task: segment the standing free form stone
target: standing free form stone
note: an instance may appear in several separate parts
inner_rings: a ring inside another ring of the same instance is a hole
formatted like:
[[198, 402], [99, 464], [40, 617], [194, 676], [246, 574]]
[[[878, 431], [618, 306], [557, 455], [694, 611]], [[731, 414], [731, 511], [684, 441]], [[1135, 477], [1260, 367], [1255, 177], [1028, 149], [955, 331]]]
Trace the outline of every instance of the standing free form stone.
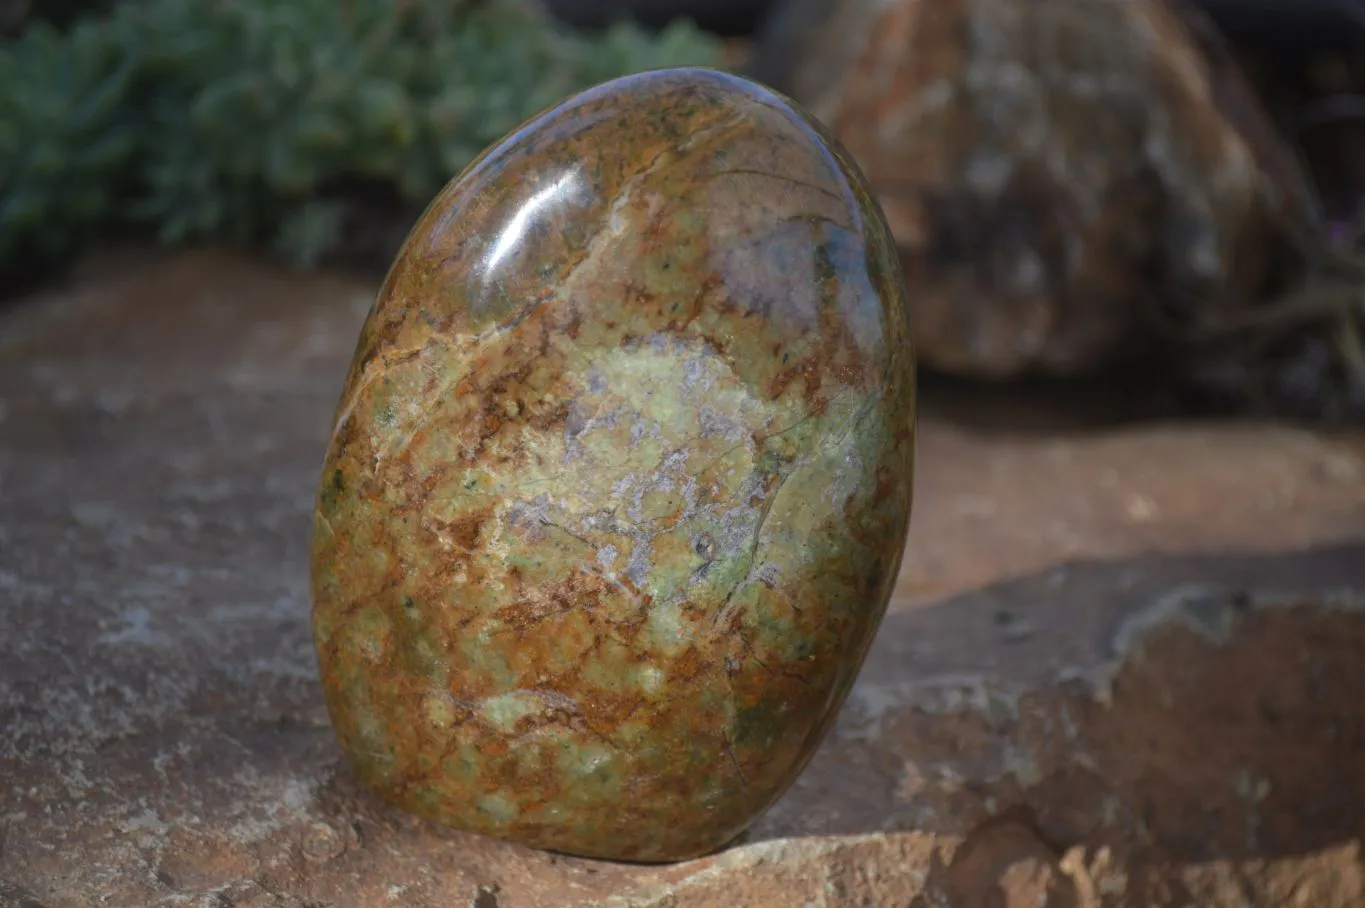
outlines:
[[440, 194], [410, 233], [366, 322], [341, 400], [316, 507], [313, 555], [313, 621], [323, 683], [334, 726], [361, 780], [396, 804], [446, 824], [547, 849], [603, 858], [652, 861], [691, 858], [731, 841], [790, 785], [823, 736], [856, 676], [896, 579], [911, 509], [915, 389], [903, 284], [889, 231], [859, 172], [826, 131], [788, 101], [751, 82], [708, 70], [674, 69], [621, 78], [586, 91], [533, 119], [486, 152]]

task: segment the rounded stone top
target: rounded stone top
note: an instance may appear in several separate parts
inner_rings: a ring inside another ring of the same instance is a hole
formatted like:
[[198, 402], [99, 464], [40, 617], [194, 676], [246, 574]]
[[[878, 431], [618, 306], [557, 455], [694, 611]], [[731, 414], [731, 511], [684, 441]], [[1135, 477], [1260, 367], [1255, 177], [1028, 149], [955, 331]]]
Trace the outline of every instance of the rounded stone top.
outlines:
[[[905, 304], [894, 242], [861, 176], [828, 131], [787, 99], [745, 78], [699, 67], [645, 72], [596, 86], [533, 118], [483, 153], [440, 193], [415, 225], [381, 292], [374, 326], [401, 347], [430, 332], [474, 333], [522, 317], [591, 269], [595, 282], [624, 276], [635, 289], [648, 289], [646, 278], [660, 278], [666, 290], [685, 285], [696, 293], [709, 280], [713, 297], [722, 286], [729, 305], [763, 317], [790, 336], [815, 328], [820, 315], [821, 276], [836, 273], [857, 283], [841, 296], [855, 351], [878, 375], [889, 332], [905, 335], [904, 326], [883, 324], [879, 292], [898, 297], [886, 316], [897, 319]], [[437, 324], [408, 318], [407, 307], [418, 302]], [[624, 274], [626, 260], [642, 271]], [[602, 275], [603, 262], [617, 271]]]

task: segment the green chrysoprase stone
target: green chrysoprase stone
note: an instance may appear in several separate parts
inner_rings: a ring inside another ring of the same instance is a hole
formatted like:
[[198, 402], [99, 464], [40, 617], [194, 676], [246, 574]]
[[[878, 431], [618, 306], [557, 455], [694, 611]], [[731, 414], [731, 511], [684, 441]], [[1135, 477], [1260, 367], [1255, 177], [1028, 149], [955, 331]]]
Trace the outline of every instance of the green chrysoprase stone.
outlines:
[[550, 850], [611, 859], [661, 861], [697, 856], [731, 841], [791, 784], [825, 733], [851, 686], [882, 616], [900, 563], [911, 508], [915, 386], [903, 283], [888, 228], [861, 175], [830, 134], [789, 101], [751, 82], [714, 71], [681, 68], [626, 77], [590, 89], [534, 118], [489, 150], [443, 190], [412, 230], [369, 314], [341, 397], [317, 501], [312, 559], [313, 622], [323, 684], [334, 727], [360, 779], [390, 801], [441, 823]]

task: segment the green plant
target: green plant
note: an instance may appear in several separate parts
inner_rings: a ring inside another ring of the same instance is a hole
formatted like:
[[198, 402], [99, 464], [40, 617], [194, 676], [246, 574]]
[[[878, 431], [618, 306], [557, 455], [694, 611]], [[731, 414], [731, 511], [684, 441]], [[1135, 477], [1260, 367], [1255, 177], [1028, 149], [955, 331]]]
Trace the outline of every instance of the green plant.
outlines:
[[357, 194], [382, 195], [404, 212], [415, 212], [478, 152], [533, 113], [588, 85], [629, 72], [662, 66], [718, 62], [717, 41], [682, 23], [654, 37], [625, 24], [599, 35], [580, 34], [555, 23], [537, 6], [516, 0], [145, 0], [122, 3], [104, 18], [77, 22], [65, 33], [39, 22], [0, 46], [0, 273], [31, 259], [61, 260], [103, 236], [149, 235], [169, 244], [198, 241], [267, 245], [295, 264], [310, 265], [334, 251], [367, 212]]

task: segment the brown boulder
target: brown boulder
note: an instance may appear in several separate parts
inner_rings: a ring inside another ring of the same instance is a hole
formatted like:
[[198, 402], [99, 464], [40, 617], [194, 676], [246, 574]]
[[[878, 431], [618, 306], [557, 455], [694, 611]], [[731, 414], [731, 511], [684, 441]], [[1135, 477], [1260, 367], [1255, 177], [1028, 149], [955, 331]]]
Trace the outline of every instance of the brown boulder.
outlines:
[[1073, 375], [1144, 357], [1198, 326], [1215, 324], [1278, 291], [1298, 257], [1290, 242], [1316, 231], [1303, 178], [1232, 61], [1200, 19], [1167, 3], [1120, 0], [837, 0], [795, 0], [772, 22], [749, 64], [753, 75], [792, 95], [832, 127], [868, 174], [901, 245], [919, 351], [925, 364], [949, 372], [994, 379], [1036, 374]]

